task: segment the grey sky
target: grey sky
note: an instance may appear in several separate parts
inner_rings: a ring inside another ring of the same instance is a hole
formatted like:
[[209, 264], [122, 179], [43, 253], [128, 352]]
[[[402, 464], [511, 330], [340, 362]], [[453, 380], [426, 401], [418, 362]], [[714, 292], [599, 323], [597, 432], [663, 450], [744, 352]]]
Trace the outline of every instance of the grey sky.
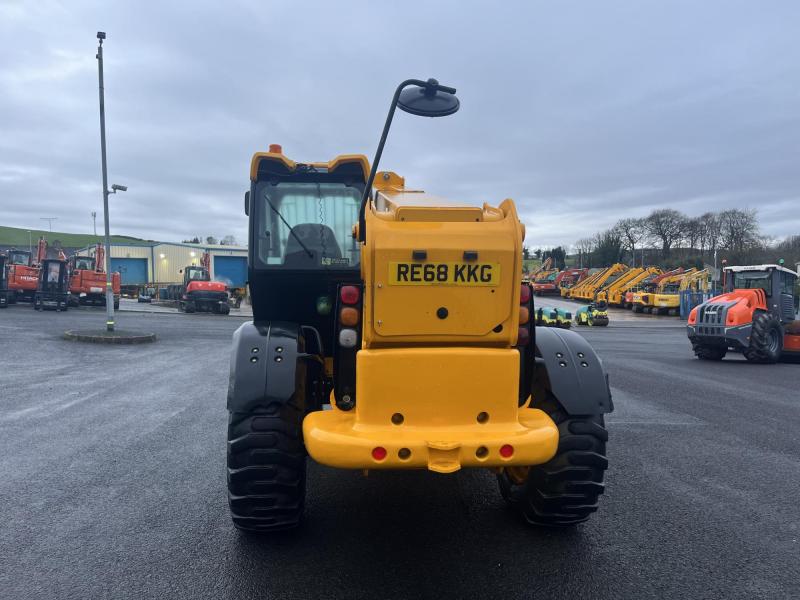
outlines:
[[102, 209], [94, 32], [106, 30], [106, 91], [110, 181], [129, 185], [130, 192], [112, 197], [112, 232], [170, 241], [203, 234], [247, 236], [242, 204], [251, 154], [277, 141], [295, 161], [325, 160], [339, 153], [373, 154], [394, 85], [406, 77], [434, 78], [458, 88], [463, 107], [454, 117], [432, 120], [398, 115], [381, 165], [405, 175], [407, 184], [445, 196], [494, 203], [513, 197], [528, 228], [527, 245], [569, 244], [623, 217], [645, 215], [654, 207], [670, 206], [692, 214], [729, 207], [757, 207], [764, 232], [777, 237], [800, 233], [800, 3], [795, 1], [465, 2], [193, 2], [189, 3], [44, 1], [0, 2], [0, 225], [41, 228], [40, 217], [57, 216], [57, 230], [91, 232], [90, 211]]

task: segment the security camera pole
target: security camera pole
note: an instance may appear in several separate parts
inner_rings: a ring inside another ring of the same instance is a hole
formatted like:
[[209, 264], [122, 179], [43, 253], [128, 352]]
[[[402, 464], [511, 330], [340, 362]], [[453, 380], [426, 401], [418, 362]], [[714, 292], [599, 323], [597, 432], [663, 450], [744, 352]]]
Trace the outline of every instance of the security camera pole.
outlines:
[[114, 184], [111, 191], [108, 189], [107, 178], [104, 97], [103, 61], [103, 51], [102, 44], [106, 36], [105, 32], [97, 32], [98, 46], [97, 54], [99, 79], [99, 98], [101, 145], [102, 177], [105, 236], [106, 305], [107, 311], [107, 331], [113, 332], [115, 327], [114, 308], [114, 300], [112, 284], [111, 261], [108, 198], [109, 194], [119, 191], [127, 191], [127, 187]]

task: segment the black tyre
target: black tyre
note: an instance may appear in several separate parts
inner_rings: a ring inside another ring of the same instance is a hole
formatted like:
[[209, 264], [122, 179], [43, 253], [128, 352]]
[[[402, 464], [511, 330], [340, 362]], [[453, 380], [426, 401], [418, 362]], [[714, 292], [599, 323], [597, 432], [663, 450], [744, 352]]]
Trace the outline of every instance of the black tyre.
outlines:
[[727, 347], [725, 346], [702, 344], [695, 339], [691, 339], [692, 347], [693, 351], [697, 358], [702, 360], [717, 361], [722, 360], [725, 356], [727, 352]]
[[299, 525], [304, 510], [306, 470], [306, 452], [302, 437], [302, 412], [291, 406], [285, 406], [278, 415], [230, 413], [228, 431], [227, 457], [228, 475], [228, 497], [232, 520], [237, 528], [248, 531], [265, 532], [293, 528]]
[[608, 436], [602, 415], [574, 416], [567, 414], [558, 402], [548, 391], [544, 401], [534, 403], [535, 407], [545, 411], [559, 428], [559, 443], [556, 455], [546, 464], [529, 467], [504, 468], [498, 475], [500, 491], [506, 501], [530, 524], [545, 526], [571, 526], [587, 520], [591, 514], [597, 510], [599, 497], [604, 491], [603, 477], [608, 464], [605, 453]]
[[779, 320], [766, 312], [758, 312], [753, 316], [752, 328], [749, 346], [742, 351], [747, 361], [758, 363], [776, 363], [780, 359], [783, 347], [783, 331]]
[[636, 304], [635, 303], [631, 305], [634, 313], [641, 313], [642, 311], [642, 305]]
[[230, 307], [228, 303], [224, 302], [219, 304], [219, 313], [223, 315], [228, 315], [230, 312]]
[[113, 306], [115, 310], [118, 310], [119, 308], [120, 303], [119, 299], [115, 299], [113, 303]]
[[194, 302], [187, 302], [183, 304], [184, 312], [189, 313], [193, 313], [196, 311], [196, 307]]

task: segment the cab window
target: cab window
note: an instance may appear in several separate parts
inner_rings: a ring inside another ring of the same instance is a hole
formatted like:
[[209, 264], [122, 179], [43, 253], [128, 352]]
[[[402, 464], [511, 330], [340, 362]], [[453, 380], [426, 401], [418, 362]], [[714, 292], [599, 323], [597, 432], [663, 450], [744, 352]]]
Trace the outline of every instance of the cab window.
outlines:
[[797, 278], [790, 274], [785, 272], [781, 272], [781, 292], [790, 295], [794, 293], [795, 282]]
[[344, 183], [284, 182], [274, 185], [264, 181], [257, 188], [258, 216], [256, 236], [257, 256], [263, 265], [299, 269], [342, 268], [359, 267], [360, 248], [352, 233], [353, 226], [357, 221], [362, 192], [356, 187]]
[[772, 295], [772, 281], [771, 272], [755, 271], [743, 271], [734, 274], [734, 289], [763, 289], [768, 297]]

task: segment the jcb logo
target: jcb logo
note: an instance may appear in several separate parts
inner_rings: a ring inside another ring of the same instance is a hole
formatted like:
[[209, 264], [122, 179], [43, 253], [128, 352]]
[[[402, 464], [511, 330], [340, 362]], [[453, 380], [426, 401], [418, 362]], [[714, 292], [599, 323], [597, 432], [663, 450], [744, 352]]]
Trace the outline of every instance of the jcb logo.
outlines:
[[389, 266], [389, 283], [393, 285], [446, 285], [469, 286], [498, 286], [500, 279], [500, 265], [495, 263], [406, 263], [392, 262]]

